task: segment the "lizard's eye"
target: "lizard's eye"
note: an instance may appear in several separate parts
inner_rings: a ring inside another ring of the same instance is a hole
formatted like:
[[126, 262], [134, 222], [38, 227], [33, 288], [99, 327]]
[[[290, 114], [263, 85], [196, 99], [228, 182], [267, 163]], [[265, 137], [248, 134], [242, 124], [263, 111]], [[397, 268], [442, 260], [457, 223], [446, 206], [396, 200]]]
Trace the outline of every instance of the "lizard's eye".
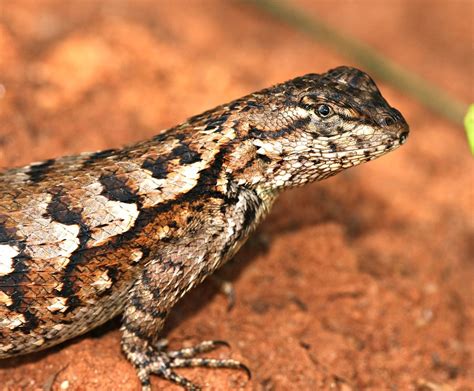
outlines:
[[318, 113], [320, 117], [325, 118], [330, 116], [333, 112], [330, 106], [326, 104], [321, 104], [317, 106], [317, 113]]
[[321, 99], [317, 96], [307, 95], [301, 99], [300, 105], [307, 110], [313, 112], [322, 118], [327, 118], [334, 114], [334, 111], [331, 106], [325, 103], [321, 103]]

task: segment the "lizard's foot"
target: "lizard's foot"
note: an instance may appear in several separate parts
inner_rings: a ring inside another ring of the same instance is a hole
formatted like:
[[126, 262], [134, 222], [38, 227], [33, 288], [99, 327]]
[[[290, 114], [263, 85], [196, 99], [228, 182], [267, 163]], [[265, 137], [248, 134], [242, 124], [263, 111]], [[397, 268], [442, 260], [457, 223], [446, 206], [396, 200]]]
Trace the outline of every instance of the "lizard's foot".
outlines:
[[218, 359], [195, 357], [196, 355], [211, 351], [221, 346], [229, 346], [225, 341], [205, 341], [192, 347], [171, 351], [166, 350], [167, 344], [167, 340], [161, 340], [157, 345], [155, 349], [150, 349], [142, 354], [133, 353], [130, 358], [136, 367], [138, 376], [142, 386], [142, 391], [150, 391], [150, 374], [154, 374], [164, 379], [168, 380], [181, 386], [187, 390], [197, 391], [201, 388], [194, 384], [189, 380], [173, 371], [176, 368], [204, 367], [207, 368], [227, 368], [244, 370], [250, 379], [251, 373], [247, 367], [236, 360], [230, 359]]

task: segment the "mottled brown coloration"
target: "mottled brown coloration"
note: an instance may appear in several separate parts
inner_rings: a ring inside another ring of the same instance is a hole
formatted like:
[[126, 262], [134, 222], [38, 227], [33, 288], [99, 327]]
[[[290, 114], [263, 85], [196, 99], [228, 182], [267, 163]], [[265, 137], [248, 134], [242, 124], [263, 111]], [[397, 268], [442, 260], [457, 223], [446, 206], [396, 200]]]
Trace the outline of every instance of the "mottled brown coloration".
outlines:
[[136, 367], [143, 389], [149, 389], [149, 374], [156, 374], [189, 389], [198, 389], [191, 382], [175, 373], [174, 368], [191, 366], [245, 368], [234, 360], [216, 360], [193, 357], [215, 348], [219, 342], [205, 342], [191, 349], [168, 351], [159, 336], [167, 314], [179, 298], [232, 257], [255, 227], [268, 212], [274, 200], [283, 189], [326, 178], [342, 170], [373, 159], [394, 149], [404, 142], [408, 134], [408, 126], [399, 112], [388, 105], [369, 76], [354, 68], [340, 67], [321, 75], [310, 74], [250, 95], [197, 116], [146, 141], [117, 150], [110, 150], [51, 160], [4, 172], [0, 179], [0, 358], [38, 351], [83, 333], [122, 313], [122, 347], [129, 361]]

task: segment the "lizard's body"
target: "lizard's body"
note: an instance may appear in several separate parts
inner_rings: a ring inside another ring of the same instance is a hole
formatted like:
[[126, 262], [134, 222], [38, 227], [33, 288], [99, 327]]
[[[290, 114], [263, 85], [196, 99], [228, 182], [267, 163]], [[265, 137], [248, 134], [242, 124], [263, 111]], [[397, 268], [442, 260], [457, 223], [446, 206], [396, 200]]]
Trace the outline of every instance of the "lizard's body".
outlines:
[[149, 374], [154, 373], [189, 388], [193, 385], [172, 371], [173, 367], [200, 366], [240, 368], [241, 364], [233, 360], [195, 359], [194, 354], [213, 349], [217, 343], [207, 342], [193, 349], [169, 352], [158, 341], [166, 315], [180, 297], [214, 271], [233, 255], [268, 211], [281, 190], [331, 176], [344, 169], [375, 158], [399, 146], [409, 133], [403, 116], [385, 102], [371, 79], [366, 74], [351, 68], [341, 67], [322, 75], [308, 75], [245, 97], [202, 114], [149, 140], [125, 148], [56, 159], [4, 172], [0, 179], [0, 358], [33, 352], [79, 335], [122, 313], [123, 351], [137, 369], [144, 390], [149, 387]]

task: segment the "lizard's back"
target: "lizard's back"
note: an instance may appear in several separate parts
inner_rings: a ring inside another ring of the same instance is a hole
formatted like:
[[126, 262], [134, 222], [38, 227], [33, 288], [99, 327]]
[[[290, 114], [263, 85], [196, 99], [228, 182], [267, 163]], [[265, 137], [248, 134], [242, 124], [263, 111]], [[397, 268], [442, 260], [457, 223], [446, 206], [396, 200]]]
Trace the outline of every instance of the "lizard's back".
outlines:
[[[6, 171], [0, 177], [0, 358], [41, 349], [81, 334], [122, 312], [128, 294], [138, 275], [150, 259], [158, 257], [163, 244], [171, 238], [176, 241], [185, 231], [186, 224], [176, 220], [184, 215], [176, 210], [188, 207], [192, 199], [191, 191], [202, 192], [209, 184], [198, 184], [199, 173], [211, 166], [221, 145], [230, 139], [225, 129], [211, 125], [217, 117], [210, 118], [203, 116], [194, 118], [193, 125], [185, 124], [178, 129], [171, 129], [149, 141], [139, 143], [123, 149], [97, 152], [49, 160], [21, 168]], [[188, 196], [187, 204], [181, 199]]]

